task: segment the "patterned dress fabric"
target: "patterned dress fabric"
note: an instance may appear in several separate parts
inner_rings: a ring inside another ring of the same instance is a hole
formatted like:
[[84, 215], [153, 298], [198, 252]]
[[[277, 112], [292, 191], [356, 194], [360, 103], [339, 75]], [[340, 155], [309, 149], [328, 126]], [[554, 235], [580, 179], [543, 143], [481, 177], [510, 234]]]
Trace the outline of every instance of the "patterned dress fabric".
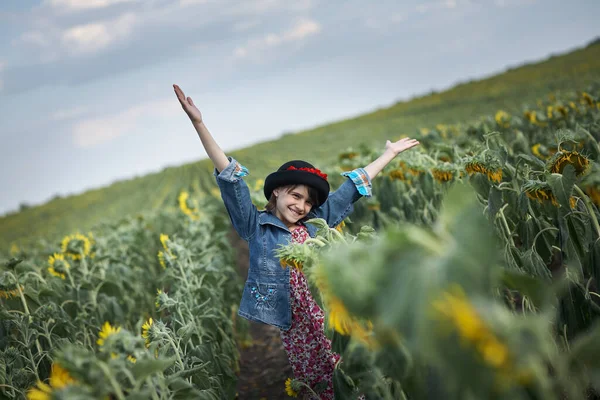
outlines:
[[[294, 374], [295, 378], [304, 382], [312, 388], [320, 382], [326, 382], [326, 390], [320, 393], [321, 399], [334, 399], [334, 395], [332, 378], [335, 365], [340, 359], [340, 355], [331, 351], [331, 342], [324, 333], [324, 312], [315, 301], [312, 296], [305, 277], [303, 273], [297, 269], [290, 267], [290, 295], [292, 314], [292, 325], [288, 331], [281, 330], [281, 338]], [[302, 243], [310, 237], [304, 225], [292, 231], [292, 243]], [[303, 392], [307, 399], [311, 397]]]

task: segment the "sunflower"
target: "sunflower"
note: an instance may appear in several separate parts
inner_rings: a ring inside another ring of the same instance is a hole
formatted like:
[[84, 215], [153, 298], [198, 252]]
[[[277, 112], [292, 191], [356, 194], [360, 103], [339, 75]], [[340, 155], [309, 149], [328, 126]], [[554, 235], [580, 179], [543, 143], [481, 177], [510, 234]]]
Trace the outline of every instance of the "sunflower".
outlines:
[[51, 400], [54, 396], [52, 395], [54, 390], [61, 390], [68, 386], [76, 383], [75, 379], [71, 377], [69, 373], [57, 363], [53, 363], [51, 367], [51, 372], [49, 380], [49, 385], [39, 381], [37, 383], [37, 387], [30, 389], [27, 393], [27, 400]]
[[12, 242], [10, 250], [10, 255], [13, 256], [17, 255], [20, 251], [20, 250], [17, 244]]
[[349, 313], [342, 301], [337, 297], [331, 293], [326, 275], [323, 267], [318, 265], [311, 270], [311, 277], [321, 294], [325, 308], [328, 314], [328, 322], [329, 326], [342, 335], [349, 335], [370, 347], [372, 350], [376, 344], [373, 337], [373, 325], [370, 320], [363, 323]]
[[154, 322], [152, 318], [149, 318], [142, 326], [142, 338], [144, 338], [146, 347], [149, 347], [151, 342], [150, 331]]
[[391, 179], [395, 179], [399, 180], [406, 181], [406, 178], [403, 170], [401, 169], [395, 169], [391, 171], [390, 171], [388, 175]]
[[159, 238], [161, 243], [163, 247], [166, 251], [169, 251], [169, 249], [167, 245], [167, 243], [169, 240], [169, 236], [165, 234], [160, 234], [160, 238]]
[[258, 191], [262, 189], [264, 185], [264, 181], [263, 179], [259, 179], [255, 181], [253, 188], [254, 191]]
[[63, 254], [54, 253], [52, 256], [50, 256], [48, 261], [49, 265], [48, 270], [50, 274], [56, 277], [59, 277], [64, 280], [67, 272], [70, 268], [70, 264], [66, 261]]
[[559, 206], [555, 198], [551, 192], [549, 188], [543, 187], [536, 187], [532, 186], [530, 187], [524, 188], [527, 197], [540, 203], [544, 203], [544, 201], [552, 201], [552, 204]]
[[0, 287], [0, 298], [10, 299], [19, 295], [19, 293], [18, 289], [1, 289]]
[[373, 201], [375, 202], [368, 202], [367, 205], [367, 209], [373, 211], [379, 211], [381, 208], [381, 206], [379, 202], [377, 201]]
[[465, 165], [465, 170], [470, 176], [476, 173], [480, 173], [486, 175], [490, 181], [497, 182], [502, 182], [502, 168], [489, 168], [482, 163], [476, 160], [472, 160]]
[[450, 181], [453, 179], [454, 175], [452, 170], [447, 170], [440, 168], [435, 168], [431, 170], [432, 176], [433, 174], [434, 179], [441, 183]]
[[302, 262], [296, 259], [290, 258], [281, 258], [280, 261], [280, 266], [284, 269], [289, 266], [290, 267], [296, 268], [297, 270], [302, 271], [303, 266]]
[[191, 200], [188, 192], [182, 191], [178, 197], [179, 207], [181, 211], [191, 219], [195, 221], [199, 219], [199, 213], [198, 206]]
[[412, 174], [412, 175], [417, 177], [424, 173], [425, 171], [417, 167], [408, 167], [408, 172]]
[[566, 165], [572, 165], [575, 169], [577, 177], [583, 176], [589, 173], [591, 169], [591, 165], [587, 157], [575, 151], [571, 151], [561, 150], [554, 154], [547, 164], [548, 168], [551, 173], [562, 173], [562, 172]]
[[566, 118], [568, 115], [568, 108], [562, 105], [560, 105], [556, 107], [556, 111], [564, 118]]
[[599, 208], [600, 206], [600, 188], [598, 187], [588, 186], [590, 187], [585, 188], [585, 190], [587, 194], [594, 204], [595, 203]]
[[584, 92], [582, 94], [581, 103], [586, 105], [590, 107], [594, 107], [594, 101], [593, 99], [588, 93]]
[[352, 151], [348, 151], [340, 154], [339, 154], [338, 158], [340, 161], [343, 160], [351, 160], [359, 156], [359, 153]]
[[498, 126], [502, 128], [509, 128], [510, 126], [510, 115], [506, 112], [502, 110], [499, 110], [495, 115], [495, 120]]
[[163, 290], [157, 289], [157, 295], [155, 301], [155, 305], [158, 310], [161, 306], [161, 295], [165, 292], [161, 291]]
[[105, 340], [106, 339], [110, 336], [119, 332], [122, 329], [119, 327], [113, 327], [109, 322], [105, 322], [101, 329], [99, 333], [99, 337], [97, 341], [97, 343], [100, 347], [104, 346]]
[[157, 255], [159, 262], [163, 269], [166, 269], [166, 265], [165, 256], [163, 251], [159, 251]]
[[299, 392], [293, 389], [294, 383], [295, 383], [293, 379], [292, 381], [292, 378], [288, 378], [285, 382], [285, 386], [286, 394], [291, 397], [298, 397], [299, 393]]
[[83, 257], [90, 255], [91, 246], [91, 242], [89, 238], [84, 235], [77, 233], [78, 234], [69, 235], [63, 238], [61, 245], [62, 253], [74, 260], [79, 260]]
[[444, 323], [449, 324], [452, 329], [456, 331], [463, 344], [473, 346], [480, 355], [485, 363], [497, 369], [502, 369], [507, 370], [510, 366], [510, 355], [507, 346], [498, 339], [485, 323], [477, 311], [468, 300], [463, 290], [459, 287], [455, 287], [450, 291], [444, 292], [441, 297], [431, 304], [439, 320]]

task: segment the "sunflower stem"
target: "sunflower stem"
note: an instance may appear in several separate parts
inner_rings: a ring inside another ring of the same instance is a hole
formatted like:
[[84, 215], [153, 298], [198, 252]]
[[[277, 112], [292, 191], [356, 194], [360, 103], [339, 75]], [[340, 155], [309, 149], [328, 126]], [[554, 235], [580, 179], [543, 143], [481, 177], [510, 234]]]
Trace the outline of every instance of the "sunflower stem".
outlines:
[[155, 390], [150, 389], [154, 386], [152, 382], [150, 377], [148, 377], [147, 376], [146, 381], [149, 386], [150, 390], [152, 394], [152, 399], [155, 400], [160, 400]]
[[101, 360], [98, 364], [102, 370], [104, 374], [108, 379], [116, 395], [119, 400], [124, 400], [125, 398], [123, 392], [122, 392], [120, 387], [108, 370], [106, 364], [103, 362]]
[[512, 234], [507, 222], [506, 218], [505, 218], [503, 210], [508, 206], [508, 203], [507, 202], [499, 211], [500, 219], [501, 219], [506, 230], [508, 238], [512, 243], [515, 246], [513, 237], [512, 239]]
[[[23, 305], [25, 313], [29, 317], [30, 321], [32, 318], [23, 292], [21, 288], [21, 286], [17, 279], [17, 287], [21, 301]], [[36, 347], [41, 357], [42, 354], [42, 350], [38, 338], [36, 338], [35, 343], [36, 343]], [[34, 369], [36, 372], [36, 377], [37, 375], [37, 368], [35, 368], [35, 363], [34, 365]], [[15, 279], [16, 281], [16, 276]]]
[[575, 190], [580, 196], [583, 200], [590, 216], [590, 218], [598, 236], [599, 238], [600, 236], [600, 225], [596, 217], [591, 201], [587, 195], [581, 190], [578, 185], [574, 185]]
[[325, 247], [326, 245], [326, 243], [319, 239], [315, 238], [309, 238], [305, 240], [304, 244], [316, 244], [320, 247]]
[[312, 388], [305, 383], [301, 381], [298, 380], [297, 382], [302, 386], [306, 387], [311, 394], [314, 395], [314, 398], [319, 399], [321, 399], [320, 398], [317, 393], [312, 390]]
[[181, 367], [182, 371], [185, 370], [185, 367], [183, 362], [181, 358], [179, 353], [179, 349], [175, 344], [171, 337], [167, 334], [166, 336], [174, 351], [178, 361]]

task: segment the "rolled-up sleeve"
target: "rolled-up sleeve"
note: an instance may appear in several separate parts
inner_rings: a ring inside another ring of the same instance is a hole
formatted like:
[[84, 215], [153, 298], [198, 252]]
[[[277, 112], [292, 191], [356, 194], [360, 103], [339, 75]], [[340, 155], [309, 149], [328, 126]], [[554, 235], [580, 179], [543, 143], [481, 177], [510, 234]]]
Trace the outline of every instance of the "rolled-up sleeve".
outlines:
[[232, 157], [227, 157], [230, 161], [227, 167], [220, 172], [215, 168], [213, 174], [214, 175], [227, 211], [234, 228], [241, 237], [248, 241], [254, 234], [257, 221], [257, 216], [258, 212], [251, 200], [249, 189], [247, 185], [242, 178], [249, 175], [249, 170]]
[[311, 212], [315, 217], [325, 219], [330, 227], [336, 226], [353, 211], [353, 203], [363, 197], [369, 197], [372, 195], [370, 178], [367, 172], [362, 168], [358, 168], [354, 170], [342, 173], [342, 175], [349, 178], [335, 191], [330, 193], [326, 201], [318, 208]]
[[341, 175], [349, 178], [354, 184], [361, 195], [367, 197], [372, 197], [372, 187], [371, 180], [368, 174], [364, 168], [358, 168], [351, 171], [341, 173]]

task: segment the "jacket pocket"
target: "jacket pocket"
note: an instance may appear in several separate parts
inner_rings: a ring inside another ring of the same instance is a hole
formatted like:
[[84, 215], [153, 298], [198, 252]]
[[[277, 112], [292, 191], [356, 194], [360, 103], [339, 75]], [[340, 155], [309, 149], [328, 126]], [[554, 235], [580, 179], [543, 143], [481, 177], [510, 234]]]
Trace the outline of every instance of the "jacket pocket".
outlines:
[[255, 282], [251, 282], [249, 286], [250, 292], [251, 297], [253, 302], [256, 309], [262, 311], [275, 310], [277, 305], [277, 299], [279, 295], [279, 285], [273, 284], [268, 284]]

